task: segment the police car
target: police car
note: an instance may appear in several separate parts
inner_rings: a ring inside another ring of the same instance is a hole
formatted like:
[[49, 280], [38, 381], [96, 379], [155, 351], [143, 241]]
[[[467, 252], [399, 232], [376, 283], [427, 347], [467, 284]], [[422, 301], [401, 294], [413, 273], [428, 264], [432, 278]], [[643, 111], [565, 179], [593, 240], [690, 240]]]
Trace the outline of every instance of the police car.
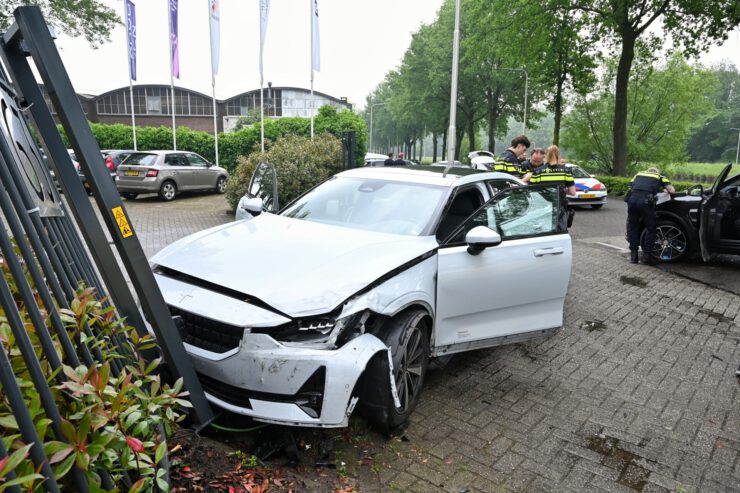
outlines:
[[594, 209], [600, 209], [607, 202], [607, 188], [600, 181], [577, 165], [570, 164], [566, 164], [567, 169], [570, 171], [575, 181], [576, 195], [567, 197], [570, 205], [589, 205]]

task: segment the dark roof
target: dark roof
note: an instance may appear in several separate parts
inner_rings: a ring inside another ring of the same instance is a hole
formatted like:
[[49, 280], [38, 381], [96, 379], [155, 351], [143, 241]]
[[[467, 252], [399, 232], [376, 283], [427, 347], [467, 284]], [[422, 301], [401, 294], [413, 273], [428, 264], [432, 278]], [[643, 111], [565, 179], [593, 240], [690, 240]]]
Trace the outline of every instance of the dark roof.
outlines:
[[[160, 84], [142, 84], [138, 85], [134, 85], [133, 88], [163, 88], [169, 91], [171, 87], [170, 85]], [[129, 89], [128, 85], [115, 89], [111, 90], [92, 97], [96, 99], [121, 91], [124, 91], [128, 93]], [[212, 96], [193, 90], [178, 86], [175, 86], [175, 89], [200, 96], [208, 99], [212, 99]]]

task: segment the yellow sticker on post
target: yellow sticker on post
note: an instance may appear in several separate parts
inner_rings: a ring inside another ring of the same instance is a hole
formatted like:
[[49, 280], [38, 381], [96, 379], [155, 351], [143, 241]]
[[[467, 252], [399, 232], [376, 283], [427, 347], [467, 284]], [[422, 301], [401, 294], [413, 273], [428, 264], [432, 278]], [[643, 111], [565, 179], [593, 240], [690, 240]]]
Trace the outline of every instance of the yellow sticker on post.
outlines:
[[112, 208], [112, 212], [124, 239], [134, 235], [133, 231], [121, 206]]

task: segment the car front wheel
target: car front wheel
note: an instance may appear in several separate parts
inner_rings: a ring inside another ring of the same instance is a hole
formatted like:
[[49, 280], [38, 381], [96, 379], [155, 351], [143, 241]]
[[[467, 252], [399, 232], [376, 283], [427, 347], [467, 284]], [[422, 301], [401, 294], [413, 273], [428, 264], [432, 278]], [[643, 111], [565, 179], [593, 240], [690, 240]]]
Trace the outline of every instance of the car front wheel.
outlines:
[[[669, 263], [677, 262], [686, 257], [689, 251], [689, 245], [687, 235], [681, 226], [674, 222], [669, 220], [658, 220], [656, 227], [656, 237], [653, 252], [653, 257], [660, 262]], [[641, 239], [644, 243], [644, 230]]]
[[222, 194], [226, 193], [227, 185], [227, 181], [226, 177], [219, 177], [218, 181], [217, 182], [216, 189], [217, 193]]
[[168, 180], [163, 183], [160, 187], [159, 194], [160, 198], [166, 201], [170, 201], [174, 199], [176, 195], [177, 191], [177, 187], [175, 183]]
[[393, 366], [392, 373], [393, 384], [398, 398], [398, 403], [394, 398], [387, 352], [378, 353], [368, 364], [360, 397], [360, 409], [365, 418], [380, 431], [389, 435], [398, 435], [407, 428], [409, 419], [418, 402], [429, 362], [429, 327], [427, 314], [420, 310], [411, 310], [401, 314], [392, 320], [381, 338], [390, 349]]

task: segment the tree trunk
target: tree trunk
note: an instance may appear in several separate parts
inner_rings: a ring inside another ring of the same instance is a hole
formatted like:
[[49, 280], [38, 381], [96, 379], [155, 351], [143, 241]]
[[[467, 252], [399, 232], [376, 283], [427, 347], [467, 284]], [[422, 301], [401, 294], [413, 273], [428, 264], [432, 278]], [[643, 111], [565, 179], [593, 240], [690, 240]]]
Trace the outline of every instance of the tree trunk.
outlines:
[[619, 61], [616, 79], [615, 104], [613, 127], [613, 174], [621, 176], [627, 175], [627, 128], [628, 106], [628, 86], [631, 68], [635, 52], [636, 34], [625, 27], [626, 31], [622, 35], [622, 48]]
[[438, 153], [437, 155], [438, 136], [436, 132], [432, 133], [433, 154], [432, 162], [436, 162], [437, 161]]
[[442, 159], [445, 160], [447, 155], [447, 135], [448, 131], [446, 128], [443, 133], [442, 140]]
[[556, 92], [554, 100], [554, 120], [553, 141], [553, 145], [559, 146], [560, 129], [561, 125], [562, 114], [563, 94], [563, 89], [564, 81], [561, 77], [558, 81], [556, 88]]
[[473, 151], [476, 150], [476, 145], [475, 124], [472, 120], [468, 126], [469, 149], [469, 151]]

